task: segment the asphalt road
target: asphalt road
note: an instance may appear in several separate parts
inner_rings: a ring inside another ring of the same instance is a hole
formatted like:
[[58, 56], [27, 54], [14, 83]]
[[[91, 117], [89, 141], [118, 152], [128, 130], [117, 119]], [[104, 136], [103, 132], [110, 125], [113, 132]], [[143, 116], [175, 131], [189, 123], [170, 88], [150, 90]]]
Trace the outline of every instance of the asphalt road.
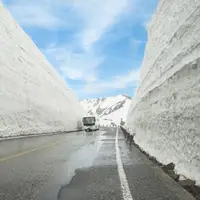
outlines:
[[191, 196], [166, 175], [133, 146], [131, 146], [125, 142], [122, 133], [115, 128], [103, 129], [97, 132], [82, 132], [58, 135], [37, 137], [0, 141], [0, 200], [94, 200], [174, 200], [193, 200]]

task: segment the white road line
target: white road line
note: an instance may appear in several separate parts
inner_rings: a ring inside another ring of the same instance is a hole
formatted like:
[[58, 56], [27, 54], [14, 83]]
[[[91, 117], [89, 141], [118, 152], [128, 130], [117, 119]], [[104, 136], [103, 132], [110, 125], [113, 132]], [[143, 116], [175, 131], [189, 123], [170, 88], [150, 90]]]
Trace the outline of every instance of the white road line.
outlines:
[[122, 192], [123, 194], [123, 199], [126, 200], [133, 200], [133, 198], [131, 194], [129, 186], [125, 172], [123, 167], [120, 151], [118, 143], [118, 128], [117, 128], [115, 144], [116, 150], [116, 159], [118, 167], [118, 172], [120, 180]]

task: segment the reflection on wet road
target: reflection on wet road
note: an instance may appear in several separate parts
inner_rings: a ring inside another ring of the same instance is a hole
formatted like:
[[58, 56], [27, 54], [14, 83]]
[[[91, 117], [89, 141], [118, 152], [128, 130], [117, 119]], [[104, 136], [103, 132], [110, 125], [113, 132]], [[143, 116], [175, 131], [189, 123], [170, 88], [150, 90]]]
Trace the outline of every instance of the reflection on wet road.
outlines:
[[0, 200], [37, 199], [42, 200], [46, 199], [51, 200], [55, 200], [61, 187], [69, 182], [73, 176], [76, 168], [85, 167], [94, 159], [100, 146], [99, 140], [100, 136], [103, 132], [102, 131], [97, 133], [89, 132], [90, 133], [81, 132], [51, 136], [35, 137], [4, 141], [0, 141]]
[[[116, 129], [114, 128], [109, 128], [95, 132], [81, 132], [50, 136], [34, 137], [4, 141], [0, 141], [0, 200], [57, 200], [55, 199], [63, 200], [67, 199], [72, 200], [109, 199], [158, 200], [164, 199], [173, 200], [188, 200], [193, 199], [184, 191], [165, 175], [140, 152], [134, 146], [130, 147], [124, 140], [122, 133], [119, 130], [119, 137], [116, 141]], [[130, 192], [130, 197], [124, 196], [123, 191], [125, 187], [125, 193]], [[116, 142], [119, 148], [116, 152]], [[119, 166], [120, 159], [122, 166]]]

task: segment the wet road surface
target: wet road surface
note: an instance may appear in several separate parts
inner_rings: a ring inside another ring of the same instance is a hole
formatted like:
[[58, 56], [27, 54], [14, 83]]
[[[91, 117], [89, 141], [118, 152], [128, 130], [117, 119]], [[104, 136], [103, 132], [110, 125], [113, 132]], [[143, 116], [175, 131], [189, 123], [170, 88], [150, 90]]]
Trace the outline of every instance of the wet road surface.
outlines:
[[133, 146], [128, 145], [124, 140], [122, 133], [115, 128], [103, 129], [97, 132], [81, 132], [50, 136], [34, 137], [4, 141], [0, 141], [0, 200], [67, 200], [92, 200], [96, 199], [109, 200], [187, 200], [193, 199], [190, 195], [175, 183], [156, 166], [150, 161], [138, 150]]

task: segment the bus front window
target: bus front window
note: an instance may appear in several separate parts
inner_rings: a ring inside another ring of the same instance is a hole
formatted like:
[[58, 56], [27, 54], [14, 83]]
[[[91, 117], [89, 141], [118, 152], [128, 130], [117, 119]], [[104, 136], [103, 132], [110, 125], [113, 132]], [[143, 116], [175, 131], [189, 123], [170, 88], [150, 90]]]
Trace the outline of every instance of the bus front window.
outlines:
[[84, 117], [83, 120], [83, 124], [86, 126], [90, 126], [95, 125], [95, 120], [96, 122], [95, 117]]

